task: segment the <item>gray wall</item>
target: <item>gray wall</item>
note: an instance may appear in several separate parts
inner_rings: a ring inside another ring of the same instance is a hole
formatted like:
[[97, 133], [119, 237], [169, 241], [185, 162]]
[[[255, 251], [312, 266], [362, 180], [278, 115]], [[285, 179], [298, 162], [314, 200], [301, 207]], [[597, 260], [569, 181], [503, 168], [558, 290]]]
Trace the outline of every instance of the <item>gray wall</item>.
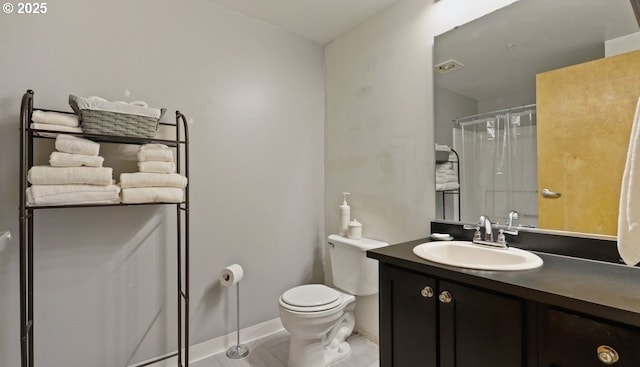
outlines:
[[[50, 4], [46, 16], [0, 15], [0, 40], [2, 80], [0, 91], [0, 158], [5, 179], [0, 187], [0, 229], [17, 230], [18, 165], [17, 120], [20, 95], [28, 88], [36, 89], [36, 105], [65, 109], [67, 94], [98, 95], [112, 99], [145, 100], [152, 105], [182, 110], [192, 121], [192, 344], [233, 331], [233, 301], [216, 281], [221, 267], [237, 261], [245, 266], [242, 328], [277, 317], [277, 296], [290, 286], [322, 279], [322, 246], [325, 234], [336, 230], [341, 190], [352, 191], [352, 214], [364, 223], [365, 236], [396, 242], [425, 235], [434, 213], [433, 134], [433, 109], [431, 48], [433, 36], [513, 1], [497, 0], [478, 2], [447, 0], [435, 4], [421, 0], [402, 0], [326, 47], [326, 123], [323, 127], [323, 51], [321, 46], [199, 0], [190, 2], [141, 0], [69, 1]], [[115, 366], [174, 351], [173, 211], [150, 207], [59, 210], [38, 213], [36, 267], [36, 358], [49, 366]], [[14, 366], [19, 364], [18, 259], [15, 244], [0, 254], [0, 366]], [[113, 147], [106, 163], [116, 165], [118, 150]], [[325, 201], [323, 198], [324, 169], [327, 173]], [[324, 157], [323, 139], [331, 153]], [[78, 304], [70, 304], [69, 297], [76, 297]]]
[[453, 126], [452, 119], [459, 118], [476, 114], [478, 111], [478, 101], [474, 99], [454, 92], [444, 88], [439, 88], [435, 87], [435, 106], [438, 106], [435, 110], [435, 143], [453, 146], [453, 139], [452, 132]]
[[[429, 221], [435, 218], [434, 97], [433, 93], [432, 54], [433, 37], [454, 27], [508, 4], [514, 0], [471, 1], [467, 0], [449, 0], [436, 3], [422, 0], [405, 0], [397, 2], [325, 47], [325, 220], [327, 233], [335, 233], [338, 229], [341, 192], [348, 191], [352, 193], [350, 200], [352, 216], [363, 222], [363, 236], [394, 243], [424, 237], [429, 233]], [[357, 323], [371, 334], [377, 334], [377, 302], [374, 296], [359, 301]], [[325, 264], [326, 270], [330, 264], [330, 259]]]
[[[191, 121], [191, 246], [191, 345], [234, 331], [235, 323], [235, 294], [218, 286], [218, 274], [223, 267], [236, 261], [244, 266], [241, 327], [245, 327], [278, 317], [277, 300], [281, 292], [294, 285], [322, 280], [323, 204], [323, 49], [320, 45], [200, 0], [76, 1], [50, 2], [47, 15], [0, 15], [0, 80], [0, 166], [2, 170], [0, 228], [18, 234], [18, 118], [20, 98], [26, 89], [35, 89], [35, 105], [66, 110], [68, 93], [84, 96], [96, 95], [115, 100], [146, 100], [150, 105], [182, 110]], [[175, 350], [175, 210], [156, 207], [48, 210], [36, 212], [35, 291], [35, 361], [42, 366], [121, 366]], [[19, 366], [19, 337], [18, 240], [0, 255], [0, 366]], [[118, 163], [119, 149], [103, 147], [109, 165], [132, 168], [136, 166]], [[42, 143], [42, 156], [49, 153], [52, 144]]]

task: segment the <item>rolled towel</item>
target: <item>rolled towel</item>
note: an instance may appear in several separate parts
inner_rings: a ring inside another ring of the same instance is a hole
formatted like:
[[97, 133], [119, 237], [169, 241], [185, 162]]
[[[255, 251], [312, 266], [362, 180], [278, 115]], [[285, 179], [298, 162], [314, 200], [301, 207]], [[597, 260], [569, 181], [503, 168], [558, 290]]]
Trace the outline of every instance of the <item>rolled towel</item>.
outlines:
[[102, 167], [104, 161], [104, 157], [78, 154], [73, 154], [55, 151], [51, 153], [49, 161], [50, 165], [54, 167], [79, 167], [83, 166], [92, 167]]
[[183, 201], [184, 192], [183, 189], [167, 187], [148, 187], [146, 188], [130, 188], [122, 189], [122, 202], [130, 204], [139, 203], [179, 203]]
[[146, 144], [141, 146], [140, 146], [139, 150], [141, 151], [150, 150], [171, 150], [171, 148], [166, 145], [162, 144]]
[[67, 153], [78, 154], [82, 154], [86, 155], [97, 156], [99, 152], [100, 145], [97, 143], [90, 140], [69, 135], [59, 134], [56, 139], [55, 144], [55, 148], [59, 151]]
[[32, 121], [35, 123], [50, 124], [71, 127], [79, 127], [79, 119], [77, 115], [64, 113], [43, 111], [38, 110], [34, 110], [32, 114]]
[[62, 185], [73, 184], [106, 185], [112, 184], [112, 168], [108, 167], [62, 167], [40, 166], [34, 166], [29, 169], [27, 177], [29, 182], [34, 185]]
[[140, 172], [155, 173], [176, 173], [176, 165], [172, 162], [148, 161], [144, 162], [138, 162], [138, 167]]
[[128, 103], [135, 106], [144, 107], [148, 107], [148, 104], [146, 102], [142, 101], [135, 101]]
[[30, 128], [34, 130], [45, 130], [65, 132], [78, 133], [82, 133], [82, 129], [79, 127], [70, 127], [66, 126], [49, 124], [39, 123], [31, 123]]
[[33, 185], [26, 190], [27, 198], [27, 204], [31, 206], [40, 205], [59, 205], [82, 204], [107, 204], [120, 202], [120, 186], [113, 184], [107, 186], [85, 185]]
[[150, 161], [173, 162], [174, 160], [173, 154], [172, 150], [168, 149], [146, 149], [144, 150], [140, 150], [137, 155], [139, 162]]
[[187, 178], [176, 173], [167, 174], [165, 173], [150, 173], [138, 172], [136, 173], [122, 173], [120, 176], [120, 185], [123, 189], [128, 188], [155, 187], [167, 187], [184, 188], [187, 184]]
[[69, 99], [70, 105], [75, 109], [82, 110], [86, 109], [112, 112], [128, 114], [151, 117], [157, 119], [159, 119], [162, 115], [163, 110], [156, 108], [151, 108], [147, 106], [141, 106], [139, 103], [133, 104], [120, 101], [113, 102], [97, 96], [85, 97], [78, 97], [70, 94]]

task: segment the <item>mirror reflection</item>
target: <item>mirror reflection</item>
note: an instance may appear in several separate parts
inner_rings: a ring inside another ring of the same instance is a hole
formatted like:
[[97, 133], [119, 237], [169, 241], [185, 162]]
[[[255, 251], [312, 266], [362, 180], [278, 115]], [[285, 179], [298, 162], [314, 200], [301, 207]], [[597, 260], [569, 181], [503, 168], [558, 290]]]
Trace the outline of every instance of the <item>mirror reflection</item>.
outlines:
[[[640, 32], [629, 0], [522, 0], [436, 37], [434, 47], [436, 168], [436, 201], [438, 218], [475, 223], [483, 213], [496, 222], [566, 231], [615, 235], [620, 185], [630, 130], [640, 87]], [[594, 212], [590, 213], [580, 206], [586, 203]], [[595, 176], [603, 177], [602, 181], [593, 180]]]

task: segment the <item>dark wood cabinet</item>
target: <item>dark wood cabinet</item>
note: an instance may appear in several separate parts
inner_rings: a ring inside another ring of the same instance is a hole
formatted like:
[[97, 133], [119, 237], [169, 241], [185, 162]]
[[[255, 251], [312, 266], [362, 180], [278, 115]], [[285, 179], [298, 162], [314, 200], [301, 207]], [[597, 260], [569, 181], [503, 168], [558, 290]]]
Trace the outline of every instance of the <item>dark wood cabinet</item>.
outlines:
[[481, 366], [504, 367], [524, 366], [524, 302], [511, 297], [475, 289], [470, 287], [387, 265], [380, 264], [380, 333], [381, 367], [474, 367]]
[[540, 367], [603, 367], [609, 365], [620, 367], [635, 367], [640, 366], [640, 329], [625, 325], [621, 325], [583, 315], [579, 315], [572, 312], [541, 305], [539, 313], [539, 324], [538, 335]]
[[513, 298], [475, 289], [445, 281], [439, 281], [439, 293], [449, 292], [452, 301], [446, 303], [439, 299], [440, 323], [440, 367], [474, 367], [481, 366], [512, 367], [523, 366], [524, 353], [523, 332], [523, 302]]
[[381, 367], [419, 367], [437, 367], [437, 333], [438, 329], [436, 281], [426, 276], [392, 267], [382, 264], [380, 274], [380, 333]]
[[[380, 298], [380, 367], [605, 367], [640, 367], [640, 281], [639, 267], [620, 266], [604, 261], [589, 261], [575, 257], [538, 253], [545, 263], [541, 268], [524, 271], [484, 271], [453, 267], [422, 260], [412, 250], [429, 239], [420, 239], [368, 251], [367, 256], [379, 261]], [[462, 225], [432, 228], [433, 232], [451, 233], [464, 239]], [[561, 247], [569, 240], [546, 234], [536, 240], [552, 242], [549, 248]], [[583, 239], [572, 239], [570, 246], [582, 245]], [[593, 241], [589, 247], [597, 247]], [[599, 243], [605, 247], [612, 244]]]

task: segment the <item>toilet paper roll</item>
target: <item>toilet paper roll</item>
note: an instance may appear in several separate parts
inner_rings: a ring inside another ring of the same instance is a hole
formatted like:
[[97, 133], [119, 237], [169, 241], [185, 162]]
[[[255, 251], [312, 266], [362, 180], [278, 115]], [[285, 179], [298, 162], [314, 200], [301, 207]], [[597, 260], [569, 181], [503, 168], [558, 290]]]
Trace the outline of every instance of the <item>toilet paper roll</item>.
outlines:
[[220, 281], [223, 286], [229, 287], [241, 281], [243, 277], [243, 268], [238, 264], [233, 264], [228, 266], [221, 271], [220, 277]]

